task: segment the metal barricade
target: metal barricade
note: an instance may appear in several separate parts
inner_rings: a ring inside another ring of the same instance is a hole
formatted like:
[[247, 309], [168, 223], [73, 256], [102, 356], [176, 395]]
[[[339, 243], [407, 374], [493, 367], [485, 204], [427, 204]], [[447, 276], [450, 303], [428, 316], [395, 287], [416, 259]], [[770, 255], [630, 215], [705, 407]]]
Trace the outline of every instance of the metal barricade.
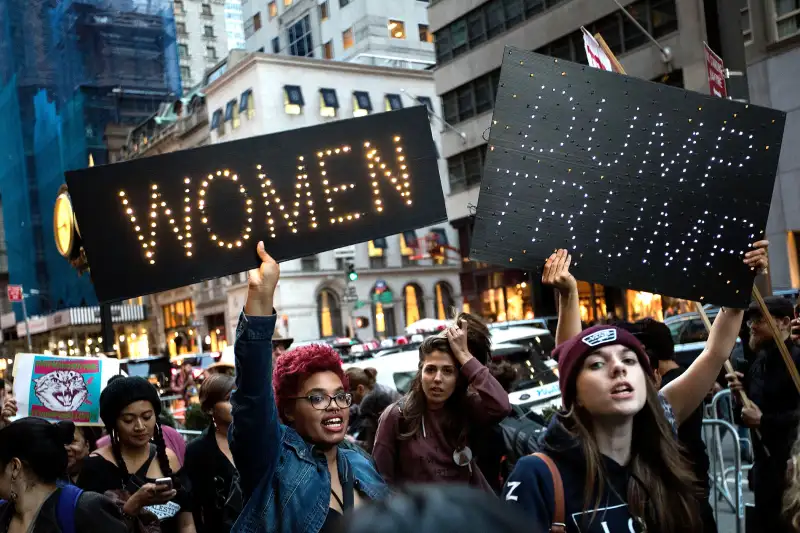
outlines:
[[202, 435], [202, 431], [195, 430], [177, 429], [178, 433], [182, 435], [187, 442], [187, 443], [201, 435]]
[[[703, 427], [711, 427], [714, 434], [714, 457], [712, 461], [712, 475], [714, 483], [714, 489], [718, 492], [731, 504], [736, 515], [735, 526], [736, 533], [741, 533], [744, 514], [742, 479], [741, 448], [736, 427], [727, 421], [718, 419], [703, 419]], [[732, 499], [727, 487], [727, 471], [724, 467], [721, 445], [720, 429], [731, 432], [734, 445], [734, 462], [733, 471], [735, 478], [734, 495]], [[714, 510], [715, 520], [719, 522], [719, 498], [714, 493]], [[718, 475], [718, 463], [722, 468], [721, 476]]]

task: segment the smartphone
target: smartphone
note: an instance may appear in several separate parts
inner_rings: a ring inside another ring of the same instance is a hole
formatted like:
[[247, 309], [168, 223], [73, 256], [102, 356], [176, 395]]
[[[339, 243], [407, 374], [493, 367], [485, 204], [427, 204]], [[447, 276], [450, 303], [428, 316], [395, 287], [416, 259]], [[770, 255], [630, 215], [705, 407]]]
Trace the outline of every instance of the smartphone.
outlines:
[[166, 491], [169, 491], [173, 489], [173, 482], [171, 478], [165, 477], [167, 478], [160, 478], [155, 480], [155, 484], [160, 488]]

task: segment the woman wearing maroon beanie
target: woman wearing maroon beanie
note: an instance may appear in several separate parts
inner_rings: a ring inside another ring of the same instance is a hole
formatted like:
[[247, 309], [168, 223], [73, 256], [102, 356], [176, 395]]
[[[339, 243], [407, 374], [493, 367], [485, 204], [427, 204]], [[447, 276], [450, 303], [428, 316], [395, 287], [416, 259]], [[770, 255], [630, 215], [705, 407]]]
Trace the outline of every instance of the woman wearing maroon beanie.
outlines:
[[[702, 531], [696, 494], [699, 488], [688, 464], [680, 453], [675, 436], [677, 428], [701, 403], [733, 349], [743, 316], [743, 310], [723, 308], [714, 322], [704, 351], [684, 374], [658, 392], [653, 381], [653, 373], [643, 346], [630, 332], [611, 326], [596, 326], [581, 332], [576, 281], [569, 272], [570, 258], [564, 249], [547, 259], [543, 281], [559, 289], [560, 304], [556, 356], [564, 409], [554, 417], [542, 441], [543, 454], [520, 459], [508, 480], [503, 493], [504, 500], [520, 505], [534, 520], [530, 531], [603, 532], [649, 532], [670, 533]], [[745, 256], [744, 262], [752, 268], [766, 268], [766, 241], [760, 241]]]

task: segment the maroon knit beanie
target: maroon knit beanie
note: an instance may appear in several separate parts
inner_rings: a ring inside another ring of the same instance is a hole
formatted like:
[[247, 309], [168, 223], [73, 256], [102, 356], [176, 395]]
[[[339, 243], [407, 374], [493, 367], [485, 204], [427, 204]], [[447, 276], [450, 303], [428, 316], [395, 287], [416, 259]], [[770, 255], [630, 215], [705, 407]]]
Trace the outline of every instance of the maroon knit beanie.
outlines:
[[652, 371], [649, 359], [642, 344], [629, 332], [616, 327], [604, 325], [599, 325], [587, 329], [559, 346], [554, 350], [553, 355], [558, 361], [559, 383], [562, 394], [562, 402], [565, 409], [570, 410], [576, 395], [576, 389], [575, 384], [584, 359], [590, 354], [603, 346], [616, 345], [622, 345], [628, 347], [636, 353], [640, 364], [648, 376], [652, 376]]

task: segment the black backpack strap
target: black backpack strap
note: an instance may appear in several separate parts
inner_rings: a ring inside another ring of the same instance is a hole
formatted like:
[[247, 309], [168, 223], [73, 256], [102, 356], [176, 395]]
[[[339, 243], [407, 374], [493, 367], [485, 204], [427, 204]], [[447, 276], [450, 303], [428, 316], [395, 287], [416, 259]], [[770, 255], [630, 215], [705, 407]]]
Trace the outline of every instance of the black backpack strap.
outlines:
[[157, 448], [155, 444], [150, 444], [150, 453], [148, 458], [145, 462], [133, 475], [142, 479], [146, 479], [149, 468], [156, 456]]

